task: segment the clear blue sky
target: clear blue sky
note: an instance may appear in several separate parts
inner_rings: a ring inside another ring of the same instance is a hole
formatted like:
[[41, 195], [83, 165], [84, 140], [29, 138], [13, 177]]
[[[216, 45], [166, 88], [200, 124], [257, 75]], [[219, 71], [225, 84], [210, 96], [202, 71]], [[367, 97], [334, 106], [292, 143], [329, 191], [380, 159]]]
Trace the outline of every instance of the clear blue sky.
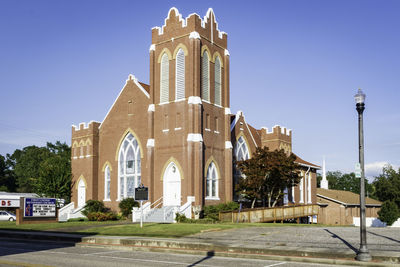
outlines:
[[70, 144], [71, 124], [93, 120], [102, 121], [130, 73], [147, 83], [149, 78], [149, 47], [151, 43], [151, 27], [162, 25], [170, 7], [176, 6], [184, 17], [197, 12], [202, 18], [210, 6], [214, 9], [220, 29], [228, 33], [228, 48], [230, 53], [231, 81], [231, 109], [233, 113], [242, 109], [248, 122], [258, 128], [265, 126], [269, 128], [277, 124], [293, 129], [293, 151], [306, 160], [320, 165], [325, 154], [328, 170], [352, 171], [358, 159], [357, 116], [353, 97], [359, 86], [367, 93], [365, 116], [365, 156], [368, 176], [376, 175], [384, 162], [400, 167], [400, 15], [400, 1], [231, 1], [33, 1], [1, 0], [0, 8], [0, 154], [4, 155], [31, 144], [44, 145], [46, 141], [65, 141]]

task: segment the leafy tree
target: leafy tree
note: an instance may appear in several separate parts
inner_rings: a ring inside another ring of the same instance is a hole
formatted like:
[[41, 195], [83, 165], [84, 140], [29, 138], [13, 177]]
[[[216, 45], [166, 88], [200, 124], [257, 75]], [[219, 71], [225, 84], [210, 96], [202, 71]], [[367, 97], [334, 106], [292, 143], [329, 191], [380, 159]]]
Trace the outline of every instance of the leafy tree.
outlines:
[[50, 156], [50, 152], [46, 147], [28, 146], [21, 150], [17, 149], [11, 156], [8, 155], [9, 160], [14, 167], [13, 169], [17, 182], [18, 187], [17, 192], [34, 192], [34, 187], [36, 183], [39, 176], [39, 169], [40, 163]]
[[[360, 178], [356, 178], [354, 173], [346, 173], [344, 174], [339, 171], [335, 171], [333, 172], [329, 171], [326, 175], [328, 181], [329, 187], [329, 189], [349, 191], [358, 194], [360, 193]], [[369, 184], [367, 179], [365, 179], [365, 191], [367, 196], [372, 197], [374, 192], [374, 188], [372, 184]], [[317, 187], [320, 187], [320, 181], [322, 180], [322, 176], [318, 174], [317, 179]]]
[[381, 201], [394, 201], [400, 210], [400, 167], [397, 171], [390, 165], [386, 165], [388, 166], [383, 167], [382, 174], [376, 177], [375, 178], [373, 184], [375, 188], [375, 194], [377, 198]]
[[392, 201], [386, 200], [382, 205], [381, 209], [378, 212], [379, 218], [382, 222], [386, 222], [387, 224], [388, 225], [392, 225], [400, 216], [399, 208], [398, 207], [394, 201]]
[[13, 192], [15, 192], [17, 186], [16, 185], [16, 181], [12, 171], [9, 167], [9, 166], [8, 162], [4, 156], [0, 155], [0, 191]]
[[[12, 155], [7, 154], [6, 164], [9, 172], [9, 176], [15, 178], [18, 192], [33, 192], [46, 197], [64, 198], [67, 202], [70, 200], [71, 190], [71, 177], [70, 148], [67, 144], [57, 141], [55, 144], [51, 143], [47, 143], [46, 147], [29, 146], [22, 149], [23, 150], [16, 149]], [[1, 170], [0, 172], [0, 182], [1, 180]]]
[[252, 201], [252, 209], [257, 199], [267, 201], [269, 207], [274, 207], [283, 195], [285, 188], [298, 184], [301, 178], [298, 172], [298, 165], [294, 162], [296, 157], [292, 152], [289, 156], [282, 150], [277, 150], [271, 151], [266, 147], [262, 148], [258, 148], [250, 159], [236, 163], [241, 171], [243, 175], [237, 186], [237, 191], [246, 198]]
[[70, 161], [68, 158], [57, 155], [51, 155], [46, 159], [40, 163], [39, 168], [39, 176], [36, 180], [34, 186], [34, 190], [37, 194], [49, 197], [58, 198], [63, 198], [69, 203], [71, 194], [71, 174]]

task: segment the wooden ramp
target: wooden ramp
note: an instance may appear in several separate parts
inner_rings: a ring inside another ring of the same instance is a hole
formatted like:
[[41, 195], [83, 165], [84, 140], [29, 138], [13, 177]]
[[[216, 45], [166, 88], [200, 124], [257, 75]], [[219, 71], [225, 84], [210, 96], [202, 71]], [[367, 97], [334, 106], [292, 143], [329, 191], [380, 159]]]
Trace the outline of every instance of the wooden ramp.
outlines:
[[219, 217], [220, 221], [227, 222], [249, 222], [253, 223], [260, 222], [270, 222], [281, 221], [289, 219], [296, 219], [309, 216], [318, 215], [319, 211], [319, 206], [311, 204], [309, 205], [287, 206], [270, 208], [266, 208], [244, 209], [239, 212], [238, 211], [228, 212], [220, 212]]

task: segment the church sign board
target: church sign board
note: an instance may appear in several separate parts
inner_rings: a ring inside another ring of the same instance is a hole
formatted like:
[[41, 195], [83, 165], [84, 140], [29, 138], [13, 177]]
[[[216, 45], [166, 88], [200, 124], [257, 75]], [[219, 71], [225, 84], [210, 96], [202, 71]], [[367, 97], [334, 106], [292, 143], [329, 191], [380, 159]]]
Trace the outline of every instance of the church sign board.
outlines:
[[24, 217], [56, 217], [56, 199], [52, 198], [25, 198], [24, 201]]

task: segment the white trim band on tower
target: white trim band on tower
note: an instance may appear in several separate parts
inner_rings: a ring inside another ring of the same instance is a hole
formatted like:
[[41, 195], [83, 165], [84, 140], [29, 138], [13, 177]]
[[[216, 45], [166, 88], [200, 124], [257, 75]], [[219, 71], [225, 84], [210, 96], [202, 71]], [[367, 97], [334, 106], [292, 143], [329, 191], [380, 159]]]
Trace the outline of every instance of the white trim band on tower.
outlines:
[[231, 113], [231, 112], [230, 108], [225, 108], [225, 115], [230, 115]]
[[201, 38], [198, 32], [194, 31], [190, 33], [189, 38], [190, 39], [201, 39]]
[[197, 133], [198, 134], [193, 133], [189, 133], [187, 139], [188, 142], [203, 142], [203, 140], [202, 135]]
[[230, 54], [228, 50], [226, 49], [225, 48], [224, 55], [226, 56], [230, 56]]
[[153, 139], [148, 139], [147, 141], [147, 145], [145, 145], [149, 148], [150, 147], [154, 147], [155, 145], [155, 140]]
[[155, 112], [155, 105], [154, 104], [150, 104], [148, 108], [148, 112]]
[[154, 51], [155, 51], [155, 44], [151, 44], [150, 49], [149, 47], [149, 52]]
[[190, 96], [188, 99], [188, 104], [202, 104], [202, 101], [200, 97], [196, 96]]
[[225, 141], [225, 149], [232, 149], [233, 147], [231, 141]]

